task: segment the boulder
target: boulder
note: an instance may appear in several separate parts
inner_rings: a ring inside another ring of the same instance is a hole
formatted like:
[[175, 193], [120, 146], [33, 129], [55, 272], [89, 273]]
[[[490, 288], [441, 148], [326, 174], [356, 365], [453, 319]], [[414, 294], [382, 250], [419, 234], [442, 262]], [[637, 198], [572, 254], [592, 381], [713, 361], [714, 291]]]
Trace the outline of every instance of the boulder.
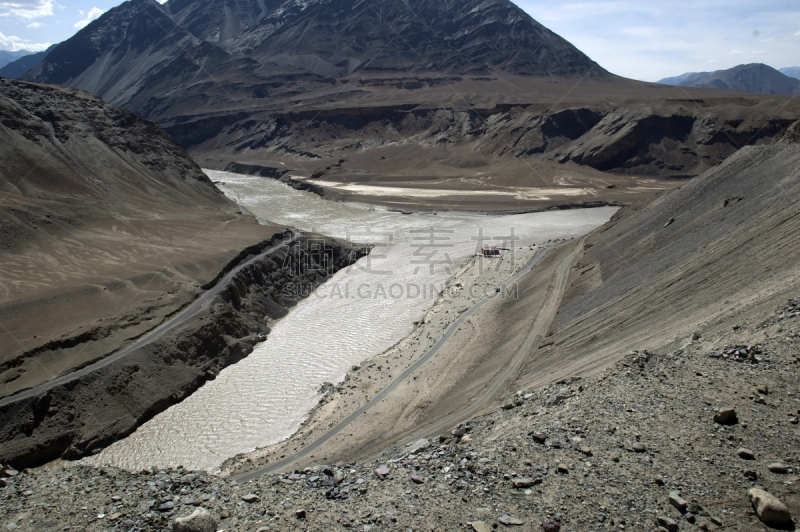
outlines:
[[429, 439], [421, 439], [416, 442], [412, 444], [408, 451], [409, 454], [417, 454], [421, 451], [427, 449], [431, 445]]
[[737, 423], [738, 419], [736, 412], [734, 408], [721, 408], [714, 414], [714, 422], [723, 425], [729, 425]]
[[755, 458], [755, 454], [752, 450], [745, 448], [741, 448], [737, 451], [737, 455], [741, 458], [747, 460], [754, 460]]
[[486, 523], [482, 521], [474, 521], [469, 524], [474, 532], [491, 532], [492, 530], [490, 526]]
[[681, 497], [679, 492], [674, 491], [669, 493], [669, 501], [672, 506], [676, 508], [679, 512], [684, 513], [686, 512], [688, 505], [687, 501]]
[[173, 521], [172, 528], [172, 532], [216, 532], [217, 528], [217, 523], [210, 513], [206, 510], [202, 508], [197, 508], [190, 516], [177, 518]]
[[393, 478], [391, 472], [390, 468], [386, 465], [381, 465], [374, 471], [377, 477], [382, 480], [388, 480]]
[[498, 521], [502, 524], [506, 526], [519, 526], [524, 525], [524, 521], [516, 517], [505, 514], [498, 518]]
[[679, 528], [678, 523], [674, 520], [668, 517], [658, 517], [657, 522], [658, 526], [662, 527], [670, 532], [678, 532]]
[[786, 474], [788, 471], [788, 467], [786, 464], [779, 462], [771, 463], [767, 466], [769, 471], [774, 473], [781, 474]]
[[538, 477], [534, 478], [516, 478], [512, 480], [513, 486], [516, 488], [526, 488], [534, 486], [540, 484], [542, 481], [542, 479]]
[[759, 519], [765, 524], [769, 526], [784, 526], [792, 523], [791, 515], [786, 505], [776, 497], [764, 490], [759, 488], [751, 488], [748, 493], [750, 500]]

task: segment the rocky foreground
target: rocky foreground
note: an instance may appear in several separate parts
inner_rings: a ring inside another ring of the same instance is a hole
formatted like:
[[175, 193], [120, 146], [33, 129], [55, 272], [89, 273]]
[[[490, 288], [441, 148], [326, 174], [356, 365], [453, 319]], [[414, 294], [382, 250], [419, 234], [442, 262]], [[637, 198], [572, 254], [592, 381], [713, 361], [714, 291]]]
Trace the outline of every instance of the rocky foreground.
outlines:
[[519, 392], [492, 413], [454, 427], [451, 432], [387, 451], [375, 462], [307, 468], [290, 474], [266, 476], [242, 485], [206, 473], [183, 470], [129, 472], [72, 465], [55, 465], [35, 471], [5, 470], [0, 485], [0, 524], [7, 530], [389, 530], [471, 530], [482, 532], [496, 528], [526, 530], [736, 530], [795, 529], [791, 518], [800, 515], [800, 378], [800, 335], [800, 300], [793, 300], [772, 315], [722, 331], [699, 331], [680, 348], [665, 352], [631, 352], [616, 365], [592, 377]]

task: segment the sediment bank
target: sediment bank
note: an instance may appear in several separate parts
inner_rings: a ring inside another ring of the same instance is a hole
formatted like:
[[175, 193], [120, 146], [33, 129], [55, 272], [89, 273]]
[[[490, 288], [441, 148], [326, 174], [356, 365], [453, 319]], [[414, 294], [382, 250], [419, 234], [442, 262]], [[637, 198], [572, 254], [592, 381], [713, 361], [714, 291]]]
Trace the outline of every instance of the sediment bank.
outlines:
[[[74, 459], [92, 454], [130, 433], [157, 414], [187, 397], [226, 367], [246, 357], [257, 343], [265, 339], [273, 322], [285, 316], [297, 301], [285, 287], [291, 285], [319, 285], [339, 269], [348, 265], [367, 253], [366, 249], [327, 239], [328, 252], [323, 256], [313, 254], [309, 243], [313, 236], [301, 236], [293, 246], [283, 248], [241, 270], [223, 290], [204, 308], [154, 341], [107, 366], [78, 379], [56, 387], [39, 396], [12, 403], [0, 408], [0, 439], [3, 443], [0, 462], [21, 468], [35, 466], [60, 457]], [[251, 254], [237, 257], [242, 262], [279, 242], [283, 236], [277, 234], [273, 239], [251, 249]], [[284, 268], [288, 260], [300, 261], [309, 268]], [[230, 269], [229, 264], [220, 275]]]

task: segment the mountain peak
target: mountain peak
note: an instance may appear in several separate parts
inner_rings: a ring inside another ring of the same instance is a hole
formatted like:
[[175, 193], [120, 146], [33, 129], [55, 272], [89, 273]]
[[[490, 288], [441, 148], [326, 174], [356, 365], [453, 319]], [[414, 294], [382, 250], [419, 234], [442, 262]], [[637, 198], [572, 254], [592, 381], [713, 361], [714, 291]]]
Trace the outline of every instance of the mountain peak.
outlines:
[[711, 72], [688, 73], [675, 77], [662, 79], [658, 83], [673, 85], [730, 90], [767, 94], [790, 95], [796, 94], [800, 87], [800, 80], [792, 78], [777, 70], [762, 63], [750, 63], [736, 66], [730, 69]]

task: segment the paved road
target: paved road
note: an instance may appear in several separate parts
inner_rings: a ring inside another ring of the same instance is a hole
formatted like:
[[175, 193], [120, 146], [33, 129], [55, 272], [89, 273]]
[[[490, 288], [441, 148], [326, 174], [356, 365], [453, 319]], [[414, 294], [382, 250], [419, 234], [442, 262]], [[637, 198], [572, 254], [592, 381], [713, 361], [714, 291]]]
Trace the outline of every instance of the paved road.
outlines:
[[235, 268], [225, 276], [212, 288], [197, 298], [193, 303], [165, 322], [151, 331], [131, 345], [77, 371], [56, 378], [37, 387], [22, 391], [10, 396], [0, 399], [0, 407], [22, 400], [38, 396], [44, 392], [85, 376], [97, 370], [105, 367], [158, 339], [168, 331], [185, 322], [199, 311], [227, 286], [234, 277], [242, 270], [247, 267], [297, 240], [303, 234], [299, 232], [293, 232], [292, 237], [254, 257]]
[[[243, 483], [267, 474], [279, 471], [312, 454], [322, 446], [347, 428], [352, 422], [389, 396], [401, 383], [407, 380], [418, 370], [436, 355], [463, 323], [471, 316], [486, 304], [501, 294], [495, 293], [480, 300], [467, 310], [454, 322], [446, 329], [442, 337], [427, 353], [388, 384], [379, 394], [312, 443], [296, 453], [267, 467], [232, 477], [236, 483]], [[503, 292], [531, 270], [545, 256], [546, 250], [537, 254], [525, 267], [503, 284], [501, 288]], [[509, 373], [508, 368], [503, 374]], [[540, 330], [535, 325], [533, 329]], [[540, 322], [537, 317], [536, 323]]]

